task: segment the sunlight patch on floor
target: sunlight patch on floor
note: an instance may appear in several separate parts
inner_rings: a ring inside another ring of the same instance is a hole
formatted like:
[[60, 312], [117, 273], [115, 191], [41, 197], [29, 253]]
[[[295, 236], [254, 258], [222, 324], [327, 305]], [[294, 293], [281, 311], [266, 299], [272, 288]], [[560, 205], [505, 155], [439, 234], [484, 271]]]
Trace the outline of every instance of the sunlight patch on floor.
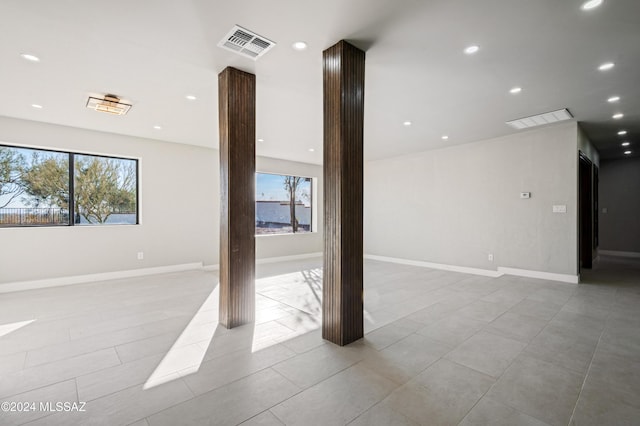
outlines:
[[0, 337], [7, 335], [36, 321], [36, 319], [32, 319], [34, 320], [31, 320], [0, 325]]
[[198, 371], [203, 361], [218, 324], [219, 289], [216, 287], [201, 306], [194, 316], [151, 375], [142, 388], [146, 390]]

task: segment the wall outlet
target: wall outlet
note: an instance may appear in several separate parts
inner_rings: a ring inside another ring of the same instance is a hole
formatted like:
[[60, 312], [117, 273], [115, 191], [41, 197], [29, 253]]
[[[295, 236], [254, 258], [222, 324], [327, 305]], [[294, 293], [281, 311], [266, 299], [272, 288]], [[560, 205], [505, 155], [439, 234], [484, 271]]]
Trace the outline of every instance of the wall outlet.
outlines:
[[488, 261], [492, 261], [491, 262], [495, 259], [494, 258], [493, 254], [488, 254]]
[[553, 205], [552, 208], [553, 213], [566, 213], [567, 211], [567, 206], [565, 205]]
[[144, 253], [142, 252], [138, 252], [137, 255], [137, 259], [139, 260], [143, 260], [144, 258]]
[[523, 199], [527, 199], [531, 198], [531, 192], [521, 192], [520, 194], [520, 198]]

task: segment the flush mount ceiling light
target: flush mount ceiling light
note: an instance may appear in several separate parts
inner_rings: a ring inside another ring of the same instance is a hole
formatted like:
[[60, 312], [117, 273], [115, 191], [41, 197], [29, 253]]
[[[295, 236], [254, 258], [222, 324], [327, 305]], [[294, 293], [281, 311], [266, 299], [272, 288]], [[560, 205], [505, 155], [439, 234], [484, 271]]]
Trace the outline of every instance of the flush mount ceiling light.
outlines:
[[411, 126], [412, 124], [412, 122], [410, 121], [404, 121], [403, 124], [405, 126]]
[[627, 134], [627, 131], [626, 130], [622, 130], [617, 133], [617, 134], [621, 136], [623, 136]]
[[612, 118], [618, 120], [618, 119], [622, 119], [624, 116], [624, 114], [622, 113], [617, 113], [613, 115]]
[[307, 49], [307, 43], [303, 41], [298, 41], [294, 43], [293, 42], [292, 48], [298, 51], [302, 51]]
[[623, 142], [621, 145], [621, 146], [626, 147], [630, 145], [630, 142]]
[[603, 2], [603, 0], [589, 0], [585, 2], [584, 2], [581, 7], [582, 10], [590, 10], [596, 8], [602, 4]]
[[235, 25], [218, 44], [218, 46], [246, 57], [256, 60], [274, 47], [276, 43], [251, 31], [236, 25]]
[[103, 98], [99, 98], [91, 96], [88, 99], [86, 106], [88, 108], [96, 111], [114, 115], [124, 115], [128, 113], [132, 106], [130, 103], [124, 102], [116, 95], [106, 94]]
[[598, 68], [601, 71], [606, 71], [611, 69], [614, 68], [615, 64], [612, 62], [608, 62], [600, 65]]
[[464, 49], [464, 53], [468, 55], [474, 54], [479, 51], [479, 46], [477, 45], [472, 45], [470, 46], [469, 46]]
[[40, 58], [32, 54], [26, 53], [22, 53], [20, 56], [24, 59], [31, 62], [40, 62]]
[[620, 99], [620, 97], [618, 96], [613, 96], [609, 98], [606, 100], [610, 103], [614, 103], [619, 101]]
[[514, 87], [508, 91], [512, 94], [517, 94], [522, 92], [522, 88], [520, 87]]
[[519, 130], [532, 127], [539, 126], [572, 119], [573, 117], [567, 109], [562, 109], [553, 111], [505, 122], [508, 125]]

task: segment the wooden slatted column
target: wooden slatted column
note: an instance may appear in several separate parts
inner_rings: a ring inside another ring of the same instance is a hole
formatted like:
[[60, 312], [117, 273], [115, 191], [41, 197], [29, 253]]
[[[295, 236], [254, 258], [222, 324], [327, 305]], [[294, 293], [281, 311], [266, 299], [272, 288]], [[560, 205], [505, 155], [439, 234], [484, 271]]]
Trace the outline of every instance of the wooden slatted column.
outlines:
[[231, 328], [255, 321], [255, 75], [229, 67], [218, 75], [219, 93], [220, 175], [221, 192], [220, 209], [220, 299], [219, 322], [227, 328]]
[[323, 338], [339, 345], [345, 345], [363, 337], [363, 141], [365, 53], [347, 42], [341, 41], [323, 52], [324, 94], [324, 261], [323, 288]]

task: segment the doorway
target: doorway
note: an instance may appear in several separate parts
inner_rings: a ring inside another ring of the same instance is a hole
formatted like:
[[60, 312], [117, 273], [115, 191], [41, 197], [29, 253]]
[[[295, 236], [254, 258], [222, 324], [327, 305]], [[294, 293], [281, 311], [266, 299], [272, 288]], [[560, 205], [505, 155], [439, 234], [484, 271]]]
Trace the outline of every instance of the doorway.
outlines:
[[579, 158], [579, 248], [579, 271], [585, 268], [590, 269], [592, 268], [594, 240], [593, 217], [593, 210], [594, 206], [593, 197], [593, 163], [580, 151]]

